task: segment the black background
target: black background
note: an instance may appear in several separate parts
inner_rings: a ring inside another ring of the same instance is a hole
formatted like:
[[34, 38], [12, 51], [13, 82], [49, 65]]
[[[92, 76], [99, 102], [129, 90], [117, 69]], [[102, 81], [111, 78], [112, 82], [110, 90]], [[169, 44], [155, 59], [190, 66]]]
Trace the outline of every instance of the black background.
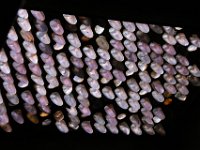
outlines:
[[[6, 133], [1, 130], [0, 133], [0, 149], [10, 148], [21, 149], [27, 149], [31, 148], [40, 149], [78, 149], [104, 149], [108, 148], [125, 149], [173, 149], [200, 150], [200, 99], [200, 88], [190, 86], [189, 89], [191, 91], [187, 102], [174, 104], [170, 108], [168, 121], [170, 122], [166, 124], [167, 135], [163, 137], [159, 136], [153, 136], [145, 135], [140, 137], [133, 135], [127, 136], [123, 134], [115, 135], [107, 134], [103, 135], [98, 133], [91, 135], [86, 134], [82, 131], [77, 131], [66, 134], [61, 133], [52, 125], [48, 127], [37, 126], [27, 122], [25, 125], [20, 125], [14, 124], [14, 128], [13, 133]], [[119, 10], [118, 6], [124, 8], [119, 11], [111, 11], [112, 6], [104, 1], [100, 4], [104, 4], [104, 11], [98, 11], [102, 5], [94, 5], [90, 10], [83, 6], [87, 5], [78, 1], [74, 1], [80, 3], [75, 7], [71, 7], [70, 3], [65, 3], [65, 6], [61, 3], [49, 1], [43, 1], [39, 3], [35, 1], [31, 1], [22, 6], [26, 8], [37, 9], [45, 9], [53, 12], [56, 11], [64, 12], [66, 8], [75, 14], [81, 14], [89, 16], [104, 16], [114, 18], [124, 18], [128, 20], [133, 14], [136, 16], [133, 20], [143, 21], [153, 23], [167, 24], [174, 25], [185, 25], [187, 32], [192, 32], [197, 31], [199, 25], [191, 16], [196, 13], [199, 15], [197, 9], [193, 9], [191, 12], [183, 8], [177, 12], [177, 9], [171, 9], [171, 12], [166, 13], [166, 9], [147, 9], [143, 8], [139, 9], [138, 7], [134, 9], [129, 5], [127, 1], [119, 1], [115, 8]], [[200, 64], [198, 60], [199, 55], [191, 55], [191, 59], [195, 58], [196, 62]], [[18, 4], [16, 3], [14, 6], [18, 7]], [[124, 4], [122, 5], [119, 4], [120, 2]]]

